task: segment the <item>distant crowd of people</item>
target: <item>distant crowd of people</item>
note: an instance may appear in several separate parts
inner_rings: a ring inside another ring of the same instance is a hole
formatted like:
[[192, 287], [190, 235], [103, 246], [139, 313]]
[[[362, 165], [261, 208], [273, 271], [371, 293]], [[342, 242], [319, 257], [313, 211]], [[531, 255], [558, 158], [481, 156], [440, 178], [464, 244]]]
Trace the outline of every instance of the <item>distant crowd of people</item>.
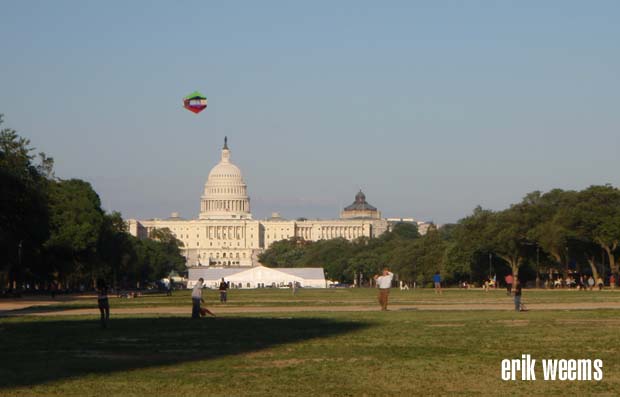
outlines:
[[[582, 290], [602, 290], [605, 284], [602, 277], [583, 274], [569, 273], [565, 278], [551, 275], [544, 283], [544, 288], [564, 288]], [[394, 280], [394, 275], [386, 266], [380, 274], [373, 276], [378, 292], [378, 301], [382, 311], [387, 311], [390, 290]], [[109, 295], [110, 291], [103, 279], [97, 282], [97, 291], [98, 307], [100, 311], [100, 319], [102, 328], [107, 328], [110, 316]], [[195, 319], [208, 314], [213, 317], [217, 316], [207, 308], [202, 306], [205, 302], [201, 295], [204, 287], [204, 279], [200, 278], [192, 288], [192, 313], [191, 317]], [[521, 300], [522, 294], [522, 283], [511, 274], [504, 276], [506, 295], [514, 297], [515, 311], [526, 311], [525, 307]], [[228, 299], [228, 289], [232, 286], [222, 278], [218, 287], [220, 303], [225, 304]], [[491, 289], [497, 289], [499, 285], [496, 274], [485, 278], [482, 282], [482, 289], [487, 292]], [[434, 290], [437, 295], [442, 295], [442, 279], [441, 274], [438, 270], [432, 277]], [[134, 298], [140, 296], [138, 292], [117, 293], [119, 298]], [[165, 293], [170, 296], [174, 288], [174, 282], [170, 280]], [[466, 281], [461, 281], [457, 284], [460, 288], [467, 289], [473, 286]], [[400, 280], [400, 290], [409, 290], [409, 284]], [[609, 284], [615, 287], [616, 278], [612, 274], [609, 279]], [[291, 288], [294, 296], [297, 289], [297, 283], [293, 283]]]
[[[591, 290], [595, 289], [602, 290], [605, 285], [603, 278], [599, 276], [595, 277], [592, 275], [577, 275], [569, 274], [566, 278], [558, 277], [552, 280], [546, 280], [544, 284], [546, 288], [575, 288], [579, 290]], [[616, 281], [614, 275], [611, 275], [609, 281], [609, 285], [614, 286]]]

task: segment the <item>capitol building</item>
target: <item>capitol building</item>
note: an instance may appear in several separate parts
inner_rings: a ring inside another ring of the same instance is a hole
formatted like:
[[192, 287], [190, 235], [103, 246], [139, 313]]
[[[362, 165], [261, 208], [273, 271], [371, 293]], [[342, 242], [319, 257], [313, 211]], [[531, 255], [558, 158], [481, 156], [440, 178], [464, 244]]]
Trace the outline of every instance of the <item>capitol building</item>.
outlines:
[[181, 250], [187, 261], [187, 266], [249, 267], [258, 265], [258, 255], [275, 242], [283, 239], [298, 238], [310, 241], [339, 238], [351, 240], [361, 237], [374, 238], [387, 231], [390, 224], [389, 220], [381, 218], [380, 212], [366, 201], [364, 193], [358, 192], [353, 203], [342, 210], [339, 219], [321, 220], [286, 220], [275, 214], [267, 220], [253, 220], [247, 187], [240, 169], [231, 160], [231, 152], [225, 139], [220, 162], [212, 168], [208, 176], [200, 202], [200, 211], [198, 219], [187, 220], [179, 217], [178, 213], [173, 213], [169, 218], [144, 220], [131, 219], [127, 221], [130, 234], [140, 238], [148, 238], [153, 230], [167, 228], [184, 244]]

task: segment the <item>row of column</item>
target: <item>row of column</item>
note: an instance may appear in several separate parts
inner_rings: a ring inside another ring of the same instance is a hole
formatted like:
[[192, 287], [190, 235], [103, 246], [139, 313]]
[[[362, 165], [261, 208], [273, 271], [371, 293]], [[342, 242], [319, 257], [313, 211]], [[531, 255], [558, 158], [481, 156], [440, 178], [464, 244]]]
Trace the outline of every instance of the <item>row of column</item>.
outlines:
[[303, 228], [298, 228], [297, 230], [298, 232], [298, 236], [296, 237], [300, 237], [306, 240], [311, 240], [312, 238], [312, 228], [305, 227]]
[[221, 211], [244, 212], [249, 212], [249, 202], [246, 200], [202, 200], [201, 210], [202, 212], [211, 211]]
[[245, 239], [245, 228], [240, 226], [207, 226], [207, 235], [209, 239], [228, 240], [240, 240]]
[[349, 239], [353, 239], [358, 237], [363, 236], [363, 228], [355, 226], [323, 226], [322, 229], [322, 238], [327, 239], [342, 237]]
[[246, 253], [244, 252], [240, 253], [238, 252], [232, 253], [234, 252], [224, 252], [220, 254], [221, 253], [216, 251], [215, 254], [206, 252], [199, 252], [197, 256], [198, 256], [198, 259], [220, 259], [220, 257], [228, 259], [232, 258], [233, 259], [246, 259], [247, 257]]
[[207, 191], [211, 194], [229, 194], [246, 195], [246, 191], [244, 187], [227, 188], [209, 187]]

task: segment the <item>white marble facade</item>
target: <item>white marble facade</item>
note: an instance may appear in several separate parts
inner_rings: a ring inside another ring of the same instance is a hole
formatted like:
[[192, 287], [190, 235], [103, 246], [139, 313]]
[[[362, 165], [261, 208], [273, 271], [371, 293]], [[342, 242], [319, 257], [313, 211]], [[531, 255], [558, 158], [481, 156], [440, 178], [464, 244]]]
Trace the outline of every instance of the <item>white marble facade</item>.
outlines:
[[[353, 240], [359, 237], [376, 237], [388, 230], [389, 224], [387, 220], [378, 218], [376, 208], [372, 216], [357, 216], [365, 214], [358, 212], [347, 212], [347, 207], [342, 213], [340, 219], [324, 220], [285, 220], [277, 216], [264, 220], [253, 220], [250, 208], [250, 200], [245, 182], [240, 169], [231, 162], [231, 152], [225, 139], [220, 161], [209, 174], [200, 203], [200, 211], [198, 219], [188, 220], [180, 218], [177, 213], [172, 213], [171, 217], [164, 219], [139, 220], [131, 219], [127, 221], [130, 233], [140, 238], [148, 238], [153, 229], [168, 228], [184, 245], [182, 252], [186, 256], [189, 266], [253, 266], [258, 264], [257, 255], [276, 241], [296, 237], [311, 241], [338, 238]], [[357, 203], [362, 195], [365, 203], [365, 196], [360, 192], [356, 197]]]

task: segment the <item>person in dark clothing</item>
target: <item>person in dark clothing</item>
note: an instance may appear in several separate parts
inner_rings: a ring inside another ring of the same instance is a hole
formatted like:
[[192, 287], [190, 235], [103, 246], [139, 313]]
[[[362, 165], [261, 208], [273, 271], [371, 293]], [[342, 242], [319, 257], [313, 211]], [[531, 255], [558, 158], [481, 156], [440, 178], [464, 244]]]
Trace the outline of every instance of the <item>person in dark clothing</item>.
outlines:
[[510, 296], [511, 294], [511, 293], [513, 282], [514, 279], [512, 274], [509, 274], [505, 276], [505, 280], [507, 291], [507, 295]]
[[219, 285], [220, 299], [221, 304], [222, 303], [226, 303], [227, 301], [227, 290], [229, 287], [227, 281], [226, 283], [223, 277]]
[[174, 283], [171, 277], [170, 276], [168, 287], [166, 291], [166, 295], [168, 296], [172, 296], [173, 286], [174, 288]]
[[517, 280], [515, 284], [514, 293], [515, 311], [524, 311], [521, 301], [522, 290], [521, 283]]
[[97, 283], [98, 303], [98, 307], [100, 311], [100, 319], [102, 328], [107, 328], [110, 314], [110, 310], [108, 296], [108, 288], [105, 282], [100, 279]]

